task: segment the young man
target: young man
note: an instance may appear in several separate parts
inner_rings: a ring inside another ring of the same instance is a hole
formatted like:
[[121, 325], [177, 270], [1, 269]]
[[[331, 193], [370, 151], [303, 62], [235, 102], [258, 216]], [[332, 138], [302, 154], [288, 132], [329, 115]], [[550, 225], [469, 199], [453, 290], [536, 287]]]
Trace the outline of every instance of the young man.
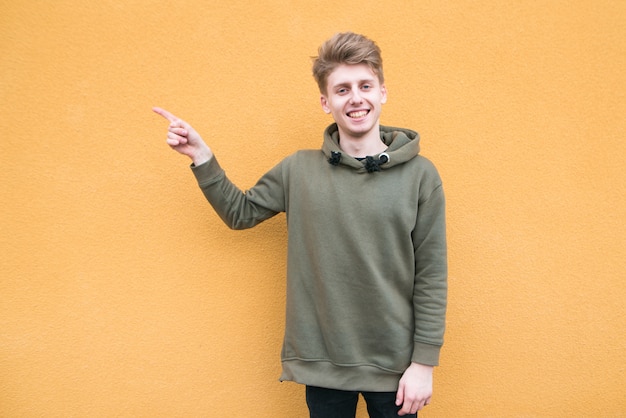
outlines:
[[336, 121], [326, 129], [321, 150], [302, 150], [286, 158], [261, 178], [250, 190], [243, 192], [229, 181], [209, 147], [189, 124], [162, 109], [153, 109], [170, 121], [167, 142], [173, 149], [193, 159], [192, 169], [205, 196], [225, 223], [233, 229], [249, 228], [281, 212], [286, 212], [288, 229], [287, 312], [282, 359], [283, 371], [280, 379], [306, 384], [306, 400], [312, 418], [354, 418], [359, 392], [365, 398], [370, 417], [414, 416], [431, 400], [433, 366], [437, 365], [444, 332], [447, 288], [447, 272], [444, 197], [440, 178], [434, 166], [419, 154], [419, 135], [411, 130], [380, 126], [381, 107], [387, 101], [380, 51], [377, 45], [366, 37], [352, 33], [340, 33], [321, 45], [313, 66], [313, 74], [320, 88], [322, 109]]

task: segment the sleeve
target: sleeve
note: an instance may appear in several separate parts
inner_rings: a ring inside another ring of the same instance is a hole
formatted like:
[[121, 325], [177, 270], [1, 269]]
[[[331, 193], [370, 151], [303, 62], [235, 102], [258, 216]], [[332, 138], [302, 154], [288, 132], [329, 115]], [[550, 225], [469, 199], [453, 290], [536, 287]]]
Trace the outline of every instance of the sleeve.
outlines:
[[415, 254], [415, 277], [413, 297], [415, 329], [412, 361], [417, 363], [435, 366], [439, 364], [439, 355], [443, 340], [447, 300], [447, 254], [444, 193], [439, 176], [436, 171], [429, 181], [429, 185], [420, 189], [425, 189], [424, 198], [420, 197], [416, 227], [412, 234]]
[[226, 225], [232, 229], [246, 229], [254, 226], [285, 210], [285, 193], [283, 185], [283, 163], [279, 164], [259, 179], [255, 186], [244, 192], [230, 181], [214, 156], [209, 161], [198, 166], [192, 165], [191, 168], [205, 197]]

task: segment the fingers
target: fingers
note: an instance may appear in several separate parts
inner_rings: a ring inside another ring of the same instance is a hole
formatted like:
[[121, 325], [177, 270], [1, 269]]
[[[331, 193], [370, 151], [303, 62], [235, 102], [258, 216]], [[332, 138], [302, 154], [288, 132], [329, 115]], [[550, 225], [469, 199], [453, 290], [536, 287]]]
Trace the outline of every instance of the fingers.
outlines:
[[414, 402], [410, 400], [410, 396], [406, 396], [404, 383], [401, 380], [396, 396], [396, 406], [403, 406], [398, 412], [398, 416], [403, 416], [416, 412], [412, 412]]
[[403, 416], [418, 413], [416, 412], [420, 409], [418, 404], [410, 403], [406, 402], [403, 406], [398, 412], [398, 416]]
[[401, 383], [396, 396], [396, 406], [403, 406], [398, 412], [398, 416], [403, 416], [413, 414], [415, 414], [426, 406], [430, 404], [431, 397], [412, 396], [410, 393], [406, 393], [404, 385]]
[[164, 109], [158, 107], [154, 107], [153, 111], [158, 114], [170, 121], [169, 131], [179, 135], [185, 137], [189, 135], [189, 126], [186, 122], [169, 112]]
[[158, 114], [167, 119], [168, 121], [173, 122], [179, 120], [178, 118], [169, 112], [164, 109], [157, 107], [153, 107], [153, 111]]
[[396, 394], [396, 405], [398, 406], [402, 405], [402, 404], [404, 400], [404, 385], [402, 379], [399, 384], [399, 387]]
[[153, 111], [166, 119], [170, 122], [168, 129], [168, 133], [166, 141], [169, 146], [175, 147], [179, 145], [188, 144], [188, 139], [189, 131], [183, 121], [171, 113], [166, 110], [159, 107], [153, 107]]
[[171, 146], [177, 146], [183, 144], [188, 144], [188, 132], [186, 129], [175, 126], [175, 123], [172, 123], [168, 129], [168, 132], [166, 142]]
[[401, 416], [410, 415], [415, 414], [429, 404], [429, 402], [424, 400], [411, 402], [407, 400], [403, 405], [403, 407], [398, 411], [398, 415]]

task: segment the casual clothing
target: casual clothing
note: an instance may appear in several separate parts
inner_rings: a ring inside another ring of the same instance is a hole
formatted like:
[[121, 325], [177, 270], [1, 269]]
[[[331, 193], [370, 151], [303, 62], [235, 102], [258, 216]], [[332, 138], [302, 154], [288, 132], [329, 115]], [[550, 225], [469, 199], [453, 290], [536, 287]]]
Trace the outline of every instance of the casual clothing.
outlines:
[[[310, 413], [310, 418], [354, 418], [356, 413], [357, 405], [359, 397], [359, 392], [353, 391], [346, 391], [306, 386], [306, 400]], [[401, 407], [395, 405], [396, 396], [396, 392], [363, 392], [362, 395], [366, 402], [367, 406], [368, 414], [370, 418], [397, 418]], [[417, 414], [404, 415], [407, 418], [416, 418]]]
[[233, 229], [249, 228], [281, 212], [286, 212], [288, 232], [287, 294], [286, 326], [282, 355], [283, 372], [280, 378], [312, 386], [344, 390], [389, 392], [397, 390], [399, 379], [411, 362], [437, 366], [444, 333], [447, 284], [447, 272], [444, 197], [440, 178], [433, 164], [419, 154], [419, 135], [407, 129], [381, 127], [381, 138], [388, 147], [385, 153], [362, 162], [341, 153], [337, 127], [334, 123], [325, 130], [322, 150], [303, 150], [290, 155], [261, 177], [255, 186], [244, 192], [231, 183], [215, 158], [192, 169], [205, 196], [225, 223]]

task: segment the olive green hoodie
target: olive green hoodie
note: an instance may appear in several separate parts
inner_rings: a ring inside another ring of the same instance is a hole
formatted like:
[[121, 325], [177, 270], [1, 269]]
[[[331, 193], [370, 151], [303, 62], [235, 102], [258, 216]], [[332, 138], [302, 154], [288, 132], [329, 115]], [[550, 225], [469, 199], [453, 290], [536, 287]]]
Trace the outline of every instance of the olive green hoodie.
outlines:
[[433, 163], [419, 155], [419, 136], [415, 131], [381, 126], [381, 138], [388, 147], [385, 153], [360, 161], [340, 152], [337, 125], [326, 128], [322, 150], [301, 150], [286, 158], [261, 178], [253, 188], [243, 192], [228, 180], [215, 158], [192, 169], [205, 196], [225, 223], [233, 229], [249, 228], [280, 212], [287, 212], [288, 238], [286, 327], [282, 355], [283, 372], [280, 379], [316, 386], [346, 390], [373, 391], [396, 391], [400, 376], [412, 362], [437, 366], [445, 327], [447, 272], [444, 198], [440, 177]]

